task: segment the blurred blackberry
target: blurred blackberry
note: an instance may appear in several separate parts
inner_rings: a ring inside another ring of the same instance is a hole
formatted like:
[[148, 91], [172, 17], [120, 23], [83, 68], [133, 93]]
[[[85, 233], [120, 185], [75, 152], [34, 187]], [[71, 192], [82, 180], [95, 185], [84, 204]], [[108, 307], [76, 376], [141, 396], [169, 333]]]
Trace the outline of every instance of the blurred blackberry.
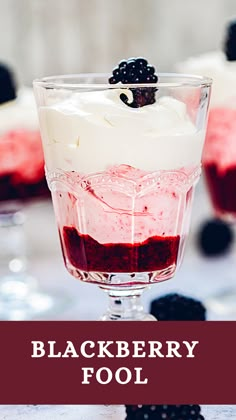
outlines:
[[233, 230], [229, 225], [222, 221], [217, 219], [213, 219], [205, 222], [202, 226], [198, 234], [197, 241], [199, 247], [202, 253], [207, 256], [214, 256], [222, 254], [227, 252], [230, 248], [233, 242], [234, 236]]
[[15, 81], [13, 75], [11, 71], [8, 67], [3, 64], [0, 64], [0, 104], [2, 104], [12, 100], [16, 98], [16, 90]]
[[228, 25], [228, 26], [226, 30], [226, 35], [224, 45], [224, 51], [228, 61], [235, 61], [236, 59], [236, 20], [232, 20]]
[[[126, 61], [122, 60], [114, 70], [113, 69], [112, 75], [109, 79], [109, 83], [112, 84], [120, 83], [124, 84], [155, 83], [159, 80], [155, 73], [155, 69], [153, 66], [149, 65], [146, 59], [139, 57], [141, 58], [131, 58]], [[152, 105], [155, 101], [155, 93], [157, 89], [152, 87], [150, 88], [144, 87], [146, 88], [138, 88], [130, 89], [133, 94], [133, 102], [129, 103], [128, 98], [125, 93], [120, 94], [120, 98], [124, 103], [133, 108], [138, 108], [147, 105]]]
[[204, 420], [204, 418], [201, 414], [201, 407], [198, 405], [126, 405], [126, 420]]
[[175, 293], [171, 293], [154, 300], [151, 303], [150, 313], [160, 321], [202, 321], [206, 319], [206, 309], [203, 304], [199, 301], [195, 299], [188, 297]]

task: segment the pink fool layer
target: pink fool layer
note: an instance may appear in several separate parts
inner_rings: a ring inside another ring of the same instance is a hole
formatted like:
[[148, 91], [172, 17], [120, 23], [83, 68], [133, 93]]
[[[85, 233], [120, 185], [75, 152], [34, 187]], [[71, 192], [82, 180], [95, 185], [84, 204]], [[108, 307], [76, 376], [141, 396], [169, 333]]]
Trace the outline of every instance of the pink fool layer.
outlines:
[[39, 131], [35, 130], [33, 131], [22, 129], [17, 129], [0, 135], [0, 201], [11, 200], [26, 200], [37, 197], [49, 196], [49, 191], [46, 182], [44, 172], [44, 160]]
[[210, 112], [205, 146], [203, 154], [203, 166], [206, 180], [212, 202], [216, 215], [224, 217], [227, 216], [235, 218], [236, 216], [236, 109], [218, 107], [220, 108], [213, 108]]

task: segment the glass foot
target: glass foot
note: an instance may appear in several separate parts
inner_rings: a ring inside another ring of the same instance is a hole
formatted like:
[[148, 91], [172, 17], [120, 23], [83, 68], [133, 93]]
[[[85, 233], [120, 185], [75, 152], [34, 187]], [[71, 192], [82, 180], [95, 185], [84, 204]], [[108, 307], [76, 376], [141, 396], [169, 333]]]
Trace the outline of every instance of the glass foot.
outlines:
[[49, 294], [45, 292], [39, 292], [37, 287], [36, 280], [29, 275], [13, 276], [8, 275], [0, 278], [0, 320], [22, 320], [45, 319], [50, 315], [59, 314], [66, 306], [69, 299], [56, 293]]
[[128, 317], [120, 316], [116, 314], [114, 317], [114, 315], [107, 312], [99, 319], [102, 321], [157, 321], [157, 319], [150, 314], [148, 314], [144, 312], [141, 315], [139, 312], [138, 316], [132, 316]]
[[107, 291], [109, 296], [109, 305], [107, 311], [99, 320], [106, 321], [156, 321], [156, 318], [149, 314], [144, 312], [143, 306], [141, 302], [141, 295], [142, 291], [135, 291], [129, 292], [113, 291], [109, 290], [111, 291]]
[[206, 299], [205, 303], [207, 308], [208, 309], [218, 315], [223, 316], [232, 316], [230, 317], [236, 316], [236, 288], [228, 288], [230, 289], [223, 290], [217, 294]]

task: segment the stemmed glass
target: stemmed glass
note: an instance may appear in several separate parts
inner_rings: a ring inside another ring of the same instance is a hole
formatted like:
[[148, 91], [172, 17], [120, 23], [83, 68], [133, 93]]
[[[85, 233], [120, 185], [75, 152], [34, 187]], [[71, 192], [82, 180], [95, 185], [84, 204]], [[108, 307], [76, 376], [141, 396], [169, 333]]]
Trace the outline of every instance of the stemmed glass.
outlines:
[[[24, 88], [16, 89], [13, 75], [7, 67], [1, 64], [0, 69], [0, 320], [22, 320], [43, 317], [62, 308], [67, 301], [66, 297], [54, 291], [53, 295], [41, 290], [37, 280], [30, 272], [28, 254], [29, 247], [25, 233], [25, 223], [29, 209], [43, 201], [50, 200], [50, 192], [46, 183], [44, 167], [44, 158], [38, 123], [37, 112], [32, 89]], [[34, 231], [36, 239], [37, 233], [37, 227]]]
[[[222, 100], [214, 101], [209, 112], [209, 119], [205, 145], [203, 155], [203, 166], [206, 183], [214, 214], [217, 218], [230, 224], [234, 225], [236, 221], [236, 196], [235, 192], [236, 186], [236, 143], [235, 139], [236, 133], [236, 98], [233, 91], [225, 89], [224, 95]], [[225, 315], [231, 315], [236, 313], [236, 287], [227, 287], [215, 295], [209, 297], [207, 301], [208, 306], [215, 312]]]
[[[173, 277], [182, 259], [189, 226], [194, 189], [200, 175], [200, 165], [206, 125], [211, 83], [208, 78], [174, 74], [160, 74], [158, 84], [125, 84], [111, 85], [107, 83], [108, 75], [88, 74], [50, 77], [35, 81], [34, 85], [45, 157], [47, 182], [51, 191], [66, 269], [75, 277], [85, 282], [96, 284], [109, 295], [109, 306], [102, 320], [148, 320], [154, 318], [144, 313], [140, 298], [143, 291], [149, 286]], [[139, 108], [130, 107], [134, 88], [144, 95], [155, 92], [155, 103]]]
[[[28, 271], [27, 245], [24, 228], [26, 218], [25, 211], [27, 204], [50, 197], [45, 178], [44, 169], [44, 160], [33, 94], [31, 90], [25, 88], [18, 91], [17, 99], [14, 95], [5, 98], [0, 107], [0, 319], [13, 320], [29, 319], [41, 315], [54, 307], [54, 301], [52, 297], [40, 291], [36, 279]], [[1, 88], [7, 92], [10, 77], [6, 68], [1, 65]]]

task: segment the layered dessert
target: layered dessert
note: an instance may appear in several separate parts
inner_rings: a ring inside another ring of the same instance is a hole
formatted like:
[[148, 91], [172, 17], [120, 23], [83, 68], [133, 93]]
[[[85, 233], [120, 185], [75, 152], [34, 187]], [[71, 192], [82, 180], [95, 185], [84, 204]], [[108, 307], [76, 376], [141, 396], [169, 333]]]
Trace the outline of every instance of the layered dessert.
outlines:
[[236, 108], [234, 109], [222, 107], [218, 107], [211, 110], [209, 117], [209, 123], [207, 133], [207, 143], [205, 148], [203, 161], [205, 177], [216, 215], [227, 220], [236, 220], [236, 155]]
[[93, 86], [85, 85], [79, 90], [60, 89], [47, 91], [47, 105], [39, 106], [40, 127], [43, 141], [48, 183], [50, 187], [66, 266], [71, 274], [83, 280], [111, 286], [134, 285], [164, 280], [172, 276], [182, 256], [189, 225], [190, 211], [193, 194], [193, 188], [199, 176], [199, 168], [204, 139], [204, 129], [193, 121], [184, 102], [153, 87], [126, 88], [122, 83], [155, 83], [157, 78], [152, 67], [143, 59], [134, 59], [126, 61], [122, 61], [114, 71], [110, 81], [110, 87], [101, 83]]
[[45, 180], [44, 167], [44, 159], [39, 130], [38, 125], [38, 120], [32, 90], [27, 88], [20, 89], [15, 97], [13, 82], [11, 80], [8, 71], [5, 67], [0, 66], [0, 83], [1, 87], [0, 98], [0, 201], [13, 200], [27, 200], [36, 197], [49, 196], [49, 191]]
[[198, 57], [193, 57], [178, 65], [178, 70], [201, 75], [207, 75], [213, 78], [213, 84], [210, 111], [205, 145], [203, 155], [203, 165], [206, 182], [216, 216], [230, 221], [236, 219], [236, 194], [234, 193], [236, 185], [236, 122], [235, 124], [236, 111], [236, 22], [234, 21], [228, 25], [224, 45], [224, 51], [217, 51], [204, 54]]

